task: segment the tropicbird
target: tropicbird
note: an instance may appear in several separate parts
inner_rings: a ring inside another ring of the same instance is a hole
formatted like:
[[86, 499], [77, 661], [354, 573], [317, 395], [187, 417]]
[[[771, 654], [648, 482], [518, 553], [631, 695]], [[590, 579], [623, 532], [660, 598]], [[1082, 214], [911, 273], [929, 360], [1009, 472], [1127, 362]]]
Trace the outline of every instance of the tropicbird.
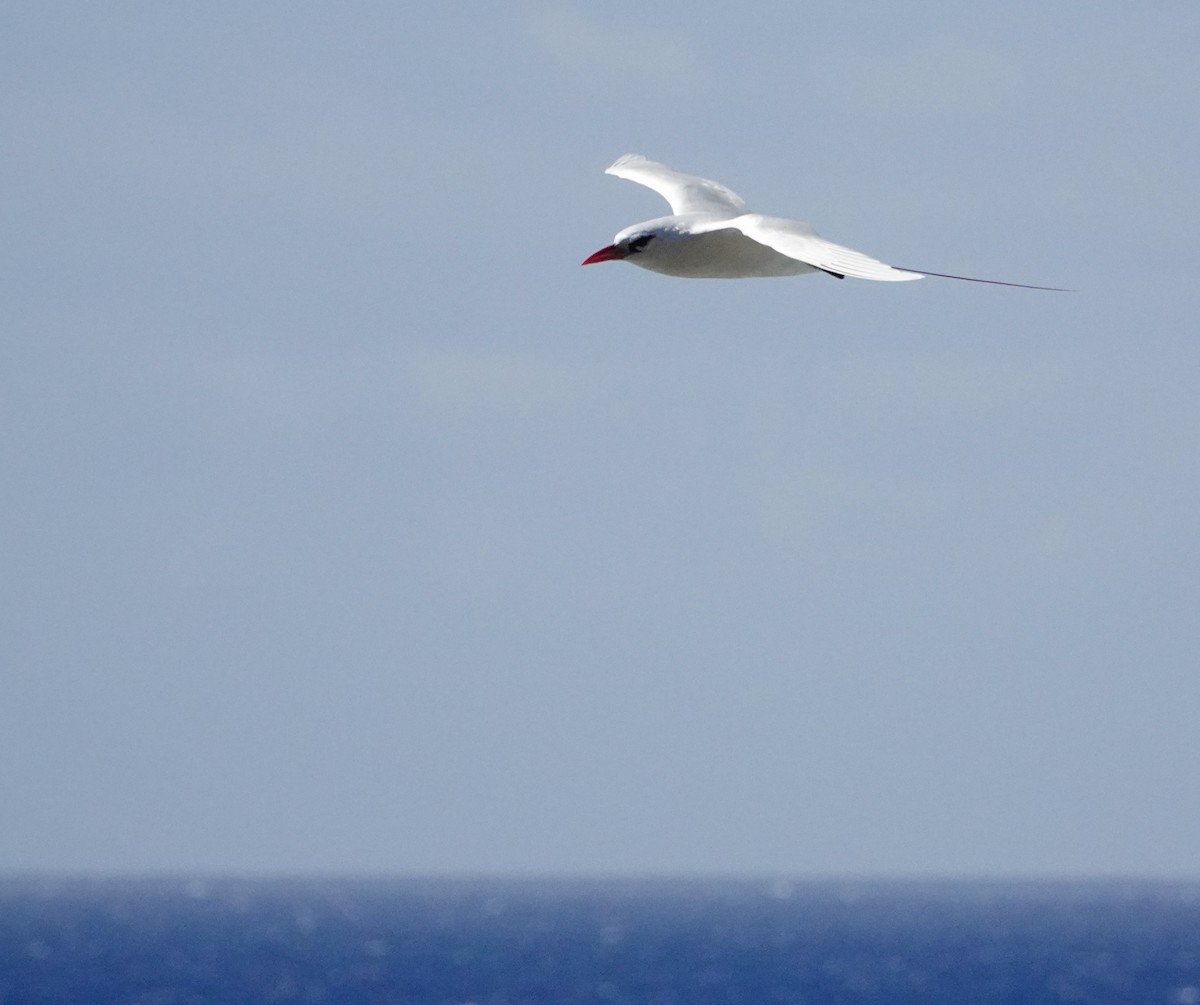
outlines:
[[748, 212], [742, 198], [718, 182], [679, 172], [637, 154], [626, 154], [606, 169], [606, 173], [646, 186], [666, 198], [673, 214], [636, 224], [619, 231], [612, 242], [583, 260], [583, 265], [622, 259], [642, 268], [667, 275], [691, 278], [732, 278], [784, 276], [823, 272], [841, 279], [847, 277], [883, 281], [913, 281], [928, 276], [1043, 290], [1064, 291], [1054, 288], [895, 267], [820, 237], [806, 223]]

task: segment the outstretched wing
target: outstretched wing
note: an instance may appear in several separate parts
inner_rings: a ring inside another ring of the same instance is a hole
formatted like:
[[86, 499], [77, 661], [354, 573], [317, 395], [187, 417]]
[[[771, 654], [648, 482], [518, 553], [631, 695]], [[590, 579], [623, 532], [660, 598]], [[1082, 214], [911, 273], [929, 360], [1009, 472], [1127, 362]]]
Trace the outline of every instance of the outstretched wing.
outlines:
[[[736, 229], [748, 237], [780, 253], [838, 277], [851, 276], [855, 278], [883, 281], [908, 281], [923, 278], [922, 273], [895, 268], [857, 251], [836, 244], [818, 236], [806, 225], [797, 221], [754, 214], [746, 214], [721, 223], [720, 226]], [[718, 229], [713, 224], [703, 229]]]
[[891, 266], [851, 249], [836, 244], [818, 236], [805, 224], [788, 219], [767, 217], [756, 214], [747, 214], [709, 227], [721, 226], [737, 229], [750, 238], [778, 252], [841, 278], [846, 276], [879, 281], [908, 281], [930, 276], [994, 285], [1058, 292], [1070, 292], [1066, 289], [1009, 282]]
[[605, 170], [608, 174], [646, 186], [663, 196], [669, 204], [673, 213], [677, 215], [696, 213], [718, 214], [724, 217], [736, 216], [745, 213], [745, 203], [738, 195], [717, 182], [678, 172], [638, 154], [626, 154]]

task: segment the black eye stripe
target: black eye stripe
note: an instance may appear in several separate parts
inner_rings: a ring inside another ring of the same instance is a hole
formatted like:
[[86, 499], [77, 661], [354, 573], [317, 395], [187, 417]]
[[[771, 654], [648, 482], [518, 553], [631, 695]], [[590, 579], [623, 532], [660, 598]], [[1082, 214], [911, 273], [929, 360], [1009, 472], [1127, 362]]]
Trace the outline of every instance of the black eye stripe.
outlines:
[[629, 243], [629, 247], [631, 251], [642, 251], [654, 235], [648, 234], [644, 234], [632, 239]]

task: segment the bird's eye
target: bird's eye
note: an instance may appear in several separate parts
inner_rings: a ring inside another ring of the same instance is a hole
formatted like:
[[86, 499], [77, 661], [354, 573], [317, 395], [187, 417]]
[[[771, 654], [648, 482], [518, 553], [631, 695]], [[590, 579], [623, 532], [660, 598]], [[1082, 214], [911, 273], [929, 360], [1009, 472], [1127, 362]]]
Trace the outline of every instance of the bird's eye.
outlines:
[[630, 252], [639, 252], [645, 248], [648, 243], [653, 239], [653, 234], [643, 234], [629, 241], [628, 245]]

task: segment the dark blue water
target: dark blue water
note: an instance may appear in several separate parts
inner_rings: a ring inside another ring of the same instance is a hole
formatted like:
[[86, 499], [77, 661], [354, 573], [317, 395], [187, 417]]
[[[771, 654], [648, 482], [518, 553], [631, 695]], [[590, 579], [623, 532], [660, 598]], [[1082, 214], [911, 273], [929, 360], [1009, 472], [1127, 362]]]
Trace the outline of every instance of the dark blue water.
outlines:
[[1200, 884], [1103, 883], [849, 882], [457, 880], [303, 880], [191, 879], [103, 880], [21, 878], [0, 880], [0, 1005], [51, 1003], [405, 1003], [409, 1005], [528, 1005], [580, 1003], [650, 1005], [872, 1003], [1119, 1003], [1123, 1005], [1200, 1005]]

